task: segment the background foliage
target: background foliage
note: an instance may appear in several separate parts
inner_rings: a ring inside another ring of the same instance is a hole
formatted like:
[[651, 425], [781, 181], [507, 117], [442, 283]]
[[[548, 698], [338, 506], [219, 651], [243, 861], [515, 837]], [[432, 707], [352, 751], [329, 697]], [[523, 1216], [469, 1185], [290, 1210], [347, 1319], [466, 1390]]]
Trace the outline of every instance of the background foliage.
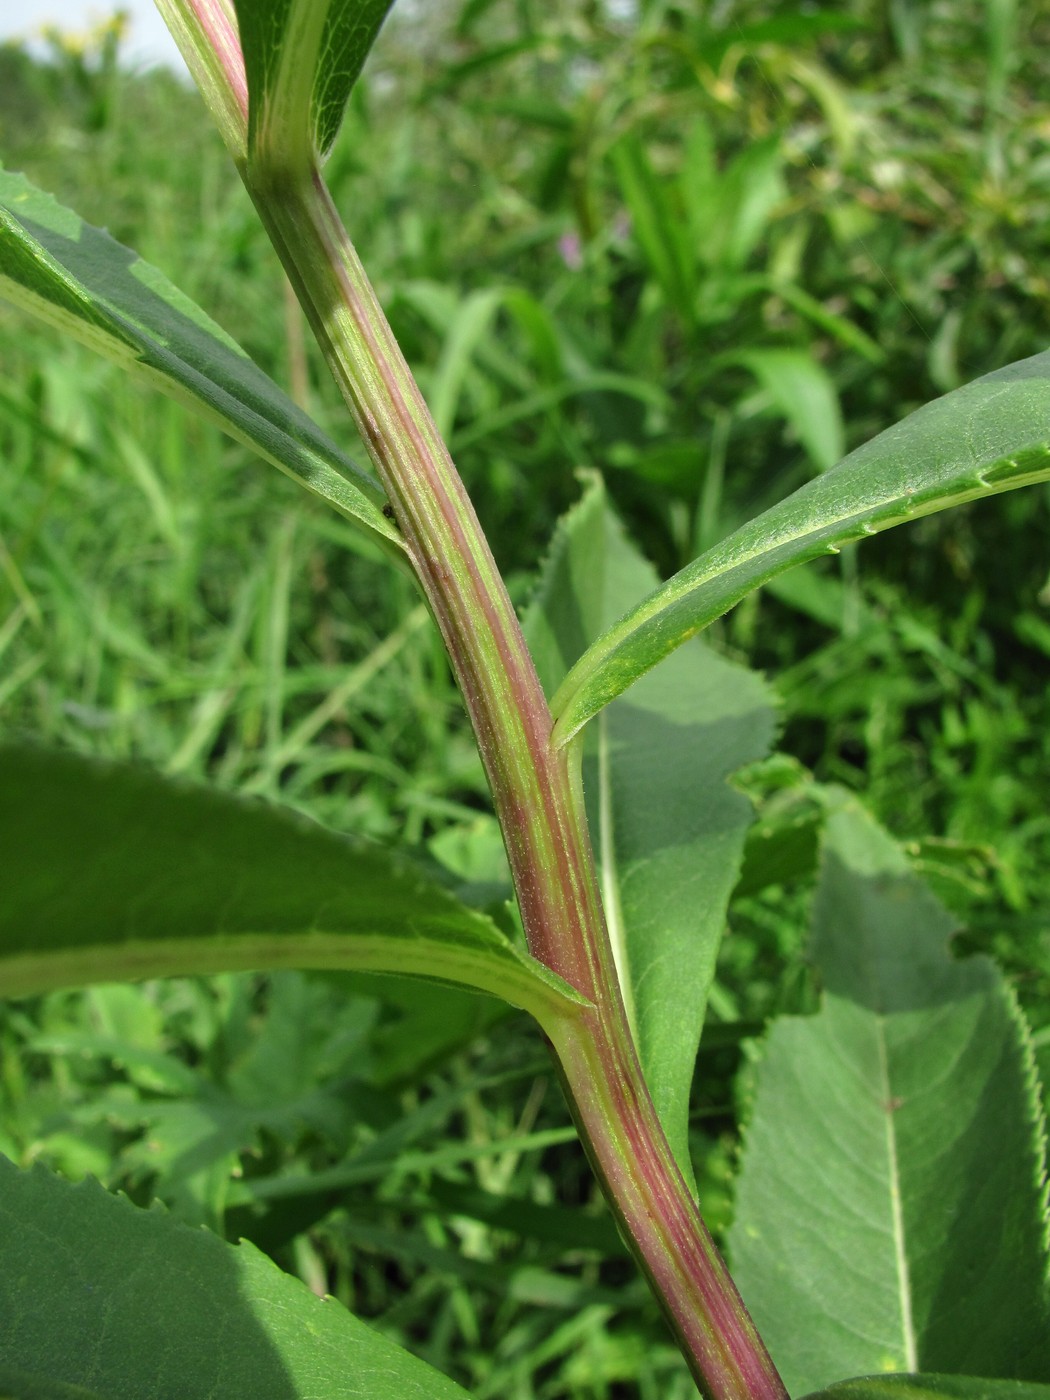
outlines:
[[[633, 4], [468, 0], [429, 6], [389, 25], [328, 164], [333, 190], [523, 605], [557, 517], [580, 495], [575, 468], [597, 467], [635, 537], [663, 574], [936, 393], [1046, 346], [1050, 327], [1050, 20], [1035, 0], [861, 0], [826, 8], [752, 0]], [[412, 984], [285, 973], [61, 993], [0, 1009], [0, 1151], [166, 1204], [178, 1218], [249, 1239], [319, 1291], [329, 1290], [483, 1397], [687, 1396], [691, 1388], [592, 1188], [537, 1038], [493, 1003], [450, 992], [439, 1004]], [[0, 312], [0, 717], [5, 730], [287, 801], [341, 831], [408, 838], [481, 902], [499, 906], [507, 880], [479, 766], [436, 638], [420, 623], [410, 585], [376, 565], [356, 533], [216, 432], [3, 308]], [[751, 1090], [751, 1039], [774, 1011], [811, 1012], [817, 988], [804, 956], [815, 847], [811, 776], [859, 792], [968, 930], [958, 945], [998, 956], [1033, 1022], [1044, 1073], [1050, 1068], [1050, 796], [1047, 773], [1050, 570], [1046, 487], [937, 516], [784, 578], [712, 630], [723, 654], [767, 671], [782, 702], [781, 754], [740, 780], [759, 808], [711, 1002], [690, 1126], [704, 1209], [719, 1233], [729, 1228], [738, 1126]], [[112, 33], [83, 48], [57, 45], [44, 63], [0, 49], [2, 158], [164, 269], [354, 452], [340, 405], [303, 333], [265, 239], [195, 96], [167, 75], [125, 73]]]

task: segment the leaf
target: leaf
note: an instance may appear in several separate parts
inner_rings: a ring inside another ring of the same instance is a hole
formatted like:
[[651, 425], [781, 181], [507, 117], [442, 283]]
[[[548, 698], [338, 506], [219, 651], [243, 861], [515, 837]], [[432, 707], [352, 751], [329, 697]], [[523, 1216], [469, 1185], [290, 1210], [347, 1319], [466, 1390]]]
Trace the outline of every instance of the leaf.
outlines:
[[[0, 1386], [11, 1370], [36, 1378], [36, 1390], [22, 1382], [13, 1392], [16, 1400], [213, 1400], [217, 1396], [283, 1400], [465, 1400], [466, 1391], [365, 1325], [333, 1299], [319, 1299], [246, 1242], [232, 1247], [207, 1232], [175, 1223], [160, 1210], [141, 1211], [90, 1181], [72, 1187], [38, 1167], [25, 1174], [0, 1157], [0, 1314], [4, 1317], [0, 1355]], [[57, 1388], [86, 1386], [89, 1395]]]
[[1050, 350], [991, 374], [932, 402], [843, 459], [840, 463], [726, 538], [658, 588], [595, 641], [570, 672], [553, 701], [556, 741], [563, 746], [596, 713], [677, 647], [757, 587], [798, 563], [838, 550], [841, 545], [944, 508], [1050, 478]]
[[69, 984], [284, 966], [358, 970], [437, 978], [502, 997], [550, 1024], [581, 1000], [548, 970], [516, 949], [487, 917], [467, 907], [383, 847], [349, 840], [276, 808], [161, 778], [144, 770], [108, 766], [74, 755], [8, 745], [0, 747], [0, 885], [0, 995], [19, 996]]
[[451, 318], [445, 321], [442, 328], [444, 338], [439, 361], [436, 367], [428, 398], [437, 429], [446, 440], [452, 435], [464, 383], [472, 357], [479, 344], [488, 336], [493, 321], [504, 298], [503, 290], [496, 288], [487, 288], [470, 293], [456, 306]]
[[393, 0], [235, 0], [249, 93], [249, 154], [280, 160], [307, 160], [327, 154], [338, 132], [348, 98]]
[[[734, 899], [750, 896], [774, 885], [796, 882], [810, 875], [817, 865], [819, 839], [825, 814], [823, 804], [809, 793], [804, 783], [780, 791], [763, 805], [747, 836], [740, 874], [734, 893]], [[774, 756], [770, 763], [776, 765], [779, 756]]]
[[630, 214], [634, 233], [644, 257], [668, 304], [689, 322], [694, 319], [696, 290], [695, 253], [682, 219], [676, 215], [664, 184], [658, 179], [636, 134], [632, 132], [622, 138], [612, 149], [611, 155], [620, 189]]
[[373, 479], [349, 461], [213, 321], [158, 271], [101, 230], [91, 227], [21, 176], [0, 170], [0, 294], [209, 419], [340, 511], [389, 541], [401, 543], [396, 527], [381, 514], [385, 495]]
[[774, 278], [769, 285], [770, 291], [785, 302], [795, 311], [809, 320], [818, 328], [875, 365], [884, 364], [888, 357], [886, 351], [874, 340], [845, 316], [829, 309], [827, 306], [793, 283]]
[[69, 1386], [44, 1377], [31, 1375], [0, 1364], [0, 1400], [102, 1400], [96, 1392], [87, 1390], [79, 1386]]
[[422, 1078], [425, 1067], [442, 1064], [454, 1051], [475, 1042], [508, 1012], [507, 1007], [488, 998], [479, 998], [449, 986], [438, 1000], [427, 983], [385, 978], [384, 986], [377, 992], [389, 1017], [374, 1033], [370, 1050], [371, 1079], [377, 1084], [388, 1087]]
[[764, 233], [775, 206], [785, 198], [786, 188], [781, 171], [784, 151], [777, 136], [751, 143], [719, 172], [714, 135], [711, 125], [704, 118], [697, 118], [683, 145], [684, 162], [676, 185], [686, 217], [685, 244], [704, 267], [717, 274], [742, 270]]
[[768, 1036], [760, 1066], [729, 1245], [736, 1280], [791, 1394], [801, 1394], [851, 1374], [921, 1370], [1038, 1381], [1050, 1374], [1050, 1306], [1043, 1128], [1030, 1043], [1012, 995], [992, 962], [980, 957], [955, 962], [946, 949], [955, 921], [912, 873], [894, 844], [855, 804], [848, 803], [829, 817], [815, 912], [815, 953], [826, 991], [819, 1015], [779, 1021]]
[[990, 1380], [967, 1376], [941, 1375], [887, 1375], [844, 1381], [805, 1399], [810, 1400], [1050, 1400], [1050, 1386], [1009, 1380]]
[[[601, 874], [605, 907], [621, 982], [649, 1088], [686, 1179], [691, 1180], [688, 1146], [689, 1091], [716, 957], [752, 811], [750, 803], [725, 781], [733, 771], [766, 755], [775, 724], [769, 694], [760, 678], [698, 644], [688, 647], [602, 715], [585, 757], [585, 787]], [[561, 523], [525, 626], [544, 684], [553, 686], [596, 630], [652, 584], [654, 571], [632, 546], [609, 507], [600, 479], [592, 477], [580, 502]]]
[[733, 354], [727, 359], [741, 364], [753, 373], [777, 409], [792, 426], [817, 469], [824, 472], [829, 469], [842, 457], [845, 447], [844, 432], [838, 398], [832, 381], [826, 370], [807, 351], [788, 349], [754, 349]]
[[[682, 189], [686, 199], [691, 202], [691, 224], [695, 247], [706, 266], [718, 269], [742, 270], [764, 234], [775, 208], [788, 193], [782, 173], [784, 154], [782, 140], [776, 135], [747, 144], [708, 188], [691, 194], [687, 186]], [[704, 207], [699, 206], [703, 196]]]

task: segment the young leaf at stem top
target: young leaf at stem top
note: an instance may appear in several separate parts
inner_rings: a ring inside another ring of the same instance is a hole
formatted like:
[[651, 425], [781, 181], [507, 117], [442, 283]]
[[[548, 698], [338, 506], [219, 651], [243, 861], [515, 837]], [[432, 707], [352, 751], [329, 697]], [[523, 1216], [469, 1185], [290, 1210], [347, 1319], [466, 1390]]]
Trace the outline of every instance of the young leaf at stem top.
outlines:
[[235, 0], [249, 93], [248, 158], [262, 158], [307, 169], [315, 157], [324, 157], [335, 139], [351, 91], [393, 0]]
[[652, 593], [599, 638], [577, 662], [552, 701], [556, 744], [567, 744], [589, 719], [671, 652], [752, 591], [795, 564], [838, 550], [843, 544], [942, 509], [1050, 478], [1050, 355], [1048, 351], [992, 373], [929, 404], [844, 458], [841, 462], [716, 545]]

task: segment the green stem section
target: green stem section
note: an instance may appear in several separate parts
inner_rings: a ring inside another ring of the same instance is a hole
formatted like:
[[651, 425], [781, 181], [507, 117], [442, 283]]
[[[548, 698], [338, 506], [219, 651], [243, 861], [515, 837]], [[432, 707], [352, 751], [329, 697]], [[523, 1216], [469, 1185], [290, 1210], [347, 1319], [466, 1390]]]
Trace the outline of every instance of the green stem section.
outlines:
[[244, 178], [345, 398], [391, 502], [408, 554], [441, 632], [475, 731], [503, 831], [530, 952], [584, 995], [593, 1006], [563, 1019], [551, 1035], [584, 1144], [626, 1236], [660, 1299], [702, 1391], [714, 1400], [787, 1400], [781, 1383], [680, 1175], [646, 1089], [616, 978], [573, 757], [551, 745], [552, 719], [514, 611], [469, 499], [318, 173], [286, 172], [261, 159], [249, 164]]
[[600, 1009], [566, 1020], [565, 1034], [554, 1042], [569, 1101], [587, 1153], [623, 1234], [656, 1295], [702, 1393], [714, 1400], [788, 1400], [786, 1391], [682, 1177], [643, 1080], [633, 1043], [624, 1040]]

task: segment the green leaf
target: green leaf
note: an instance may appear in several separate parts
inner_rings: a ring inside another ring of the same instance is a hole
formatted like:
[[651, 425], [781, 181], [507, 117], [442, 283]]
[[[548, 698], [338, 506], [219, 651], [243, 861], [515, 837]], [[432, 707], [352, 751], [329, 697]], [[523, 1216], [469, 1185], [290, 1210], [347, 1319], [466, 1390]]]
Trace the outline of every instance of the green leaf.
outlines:
[[151, 265], [34, 187], [25, 177], [0, 170], [0, 295], [122, 366], [138, 378], [201, 413], [343, 513], [391, 542], [401, 542], [395, 526], [381, 514], [385, 496], [375, 480], [350, 462], [210, 318]]
[[[739, 270], [743, 268], [765, 233], [775, 208], [786, 196], [787, 190], [782, 173], [784, 154], [781, 137], [775, 135], [750, 143], [731, 161], [722, 174], [716, 174], [713, 162], [708, 166], [709, 174], [694, 184], [695, 158], [689, 161], [681, 186], [683, 197], [689, 209], [693, 245], [705, 266], [718, 270]], [[694, 135], [690, 145], [694, 155], [698, 138]]]
[[[689, 1091], [716, 957], [752, 811], [750, 803], [725, 781], [735, 770], [766, 755], [775, 724], [769, 695], [762, 679], [695, 643], [603, 713], [585, 755], [585, 788], [602, 880], [605, 907], [622, 987], [649, 1088], [686, 1179], [692, 1179], [687, 1142]], [[525, 627], [545, 685], [554, 685], [593, 633], [652, 585], [655, 572], [627, 540], [598, 478], [591, 478], [581, 501], [561, 524]]]
[[214, 1400], [217, 1396], [273, 1400], [465, 1400], [465, 1390], [369, 1328], [333, 1299], [320, 1299], [246, 1242], [232, 1247], [207, 1232], [177, 1224], [159, 1210], [144, 1211], [108, 1194], [92, 1180], [73, 1187], [39, 1168], [25, 1174], [0, 1157], [0, 1314], [4, 1317], [0, 1353], [0, 1390], [11, 1371], [27, 1376], [11, 1390], [16, 1400]]
[[966, 1376], [942, 1375], [890, 1375], [855, 1379], [838, 1383], [805, 1400], [1050, 1400], [1050, 1386], [1010, 1380], [992, 1380]]
[[769, 284], [770, 292], [783, 300], [794, 310], [822, 331], [875, 365], [884, 364], [888, 358], [887, 353], [881, 346], [845, 316], [830, 310], [827, 306], [793, 283], [775, 277]]
[[447, 441], [453, 432], [464, 383], [472, 357], [479, 345], [489, 334], [493, 322], [506, 295], [500, 288], [485, 288], [470, 293], [461, 301], [457, 301], [451, 316], [442, 324], [443, 343], [427, 398], [438, 430]]
[[955, 962], [946, 947], [955, 922], [910, 870], [896, 846], [856, 805], [847, 801], [829, 820], [815, 911], [815, 956], [827, 991], [819, 1015], [775, 1023], [760, 1064], [729, 1246], [734, 1276], [791, 1394], [801, 1394], [851, 1374], [925, 1370], [1036, 1381], [1050, 1375], [1050, 1308], [1044, 1138], [1031, 1046], [1013, 998], [993, 963], [980, 957]]
[[829, 373], [806, 351], [791, 349], [754, 349], [730, 355], [728, 361], [741, 364], [753, 373], [777, 409], [789, 422], [818, 470], [826, 471], [839, 461], [845, 449], [844, 432], [837, 393]]
[[581, 1000], [546, 968], [517, 950], [485, 915], [466, 907], [408, 862], [378, 846], [351, 841], [276, 808], [161, 778], [145, 770], [107, 766], [78, 756], [16, 746], [0, 746], [0, 885], [0, 995], [19, 996], [59, 986], [193, 973], [286, 966], [357, 970], [436, 978], [497, 995], [550, 1024]]
[[235, 0], [249, 93], [249, 154], [282, 162], [308, 162], [327, 153], [335, 139], [351, 91], [393, 0]]
[[636, 134], [632, 131], [614, 146], [611, 154], [619, 186], [631, 217], [633, 232], [643, 254], [669, 305], [690, 323], [695, 317], [696, 279], [695, 248], [681, 217], [675, 213], [665, 184], [658, 179]]
[[[372, 1081], [386, 1088], [422, 1078], [425, 1067], [442, 1063], [455, 1051], [475, 1042], [509, 1011], [505, 1005], [447, 987], [440, 998], [434, 998], [432, 987], [426, 982], [385, 978], [375, 995], [396, 1019], [383, 1023], [373, 1034], [369, 1055]], [[358, 976], [354, 980], [355, 987], [369, 988], [369, 979]]]
[[71, 1386], [37, 1375], [32, 1375], [0, 1364], [0, 1400], [102, 1400], [97, 1392], [87, 1390], [79, 1386]]
[[658, 662], [757, 587], [798, 563], [839, 549], [844, 543], [961, 503], [1050, 478], [1050, 350], [989, 375], [926, 405], [719, 543], [657, 589], [605, 633], [582, 655], [553, 700], [557, 742], [564, 745], [594, 715]]

